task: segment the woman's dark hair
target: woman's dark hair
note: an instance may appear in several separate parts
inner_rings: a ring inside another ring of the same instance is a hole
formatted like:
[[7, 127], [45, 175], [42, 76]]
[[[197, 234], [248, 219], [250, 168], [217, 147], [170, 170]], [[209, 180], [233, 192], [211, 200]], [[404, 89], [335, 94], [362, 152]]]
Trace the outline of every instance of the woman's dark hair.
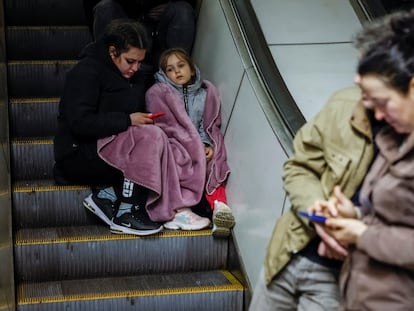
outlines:
[[369, 48], [367, 52], [362, 57], [358, 65], [358, 72], [360, 76], [369, 75], [374, 75], [381, 79], [386, 85], [404, 94], [407, 94], [411, 80], [414, 76], [414, 10], [391, 19], [391, 28], [392, 34], [383, 40]]
[[176, 55], [178, 59], [179, 59], [188, 63], [192, 72], [195, 73], [196, 69], [195, 65], [193, 61], [184, 49], [180, 48], [171, 48], [166, 50], [161, 54], [159, 62], [159, 66], [164, 73], [166, 70], [168, 58], [172, 55]]
[[116, 50], [116, 55], [126, 52], [132, 47], [148, 50], [149, 48], [149, 40], [147, 32], [144, 26], [140, 23], [134, 20], [130, 19], [114, 19], [106, 28], [103, 37], [104, 42], [107, 47], [114, 46]]

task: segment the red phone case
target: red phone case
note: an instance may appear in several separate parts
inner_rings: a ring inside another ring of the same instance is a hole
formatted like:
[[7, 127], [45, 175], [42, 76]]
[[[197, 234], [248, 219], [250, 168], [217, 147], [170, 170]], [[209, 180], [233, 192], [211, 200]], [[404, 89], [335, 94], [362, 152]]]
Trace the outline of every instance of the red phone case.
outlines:
[[148, 114], [148, 118], [152, 119], [165, 115], [165, 112], [159, 112], [155, 113], [151, 113], [149, 116]]

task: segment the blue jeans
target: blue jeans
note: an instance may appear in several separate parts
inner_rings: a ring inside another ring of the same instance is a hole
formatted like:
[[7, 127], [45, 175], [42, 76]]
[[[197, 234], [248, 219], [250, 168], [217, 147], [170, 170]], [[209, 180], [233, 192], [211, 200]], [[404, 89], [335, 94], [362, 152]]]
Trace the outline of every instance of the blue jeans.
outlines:
[[[150, 52], [154, 62], [158, 66], [158, 59], [161, 53], [166, 49], [174, 47], [180, 47], [186, 50], [190, 55], [194, 41], [196, 22], [195, 13], [192, 6], [187, 1], [170, 1], [161, 16], [159, 21], [152, 21], [145, 17], [142, 22], [146, 27], [152, 39], [152, 48]], [[130, 17], [121, 5], [117, 1], [111, 0], [101, 0], [95, 6], [93, 10], [94, 19], [93, 26], [94, 37], [97, 38], [103, 34], [106, 26], [113, 19]], [[146, 12], [134, 12], [133, 16], [143, 16]]]
[[313, 262], [302, 256], [296, 255], [282, 271], [266, 287], [264, 272], [263, 268], [262, 270], [251, 300], [249, 311], [290, 311], [294, 310], [303, 311], [333, 311], [339, 309], [339, 300], [340, 296], [338, 286], [338, 269], [332, 269]]

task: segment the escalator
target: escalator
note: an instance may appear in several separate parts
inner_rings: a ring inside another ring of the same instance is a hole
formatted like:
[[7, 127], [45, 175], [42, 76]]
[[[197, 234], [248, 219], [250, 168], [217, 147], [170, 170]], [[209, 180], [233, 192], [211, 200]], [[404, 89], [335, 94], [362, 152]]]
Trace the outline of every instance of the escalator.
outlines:
[[[2, 264], [0, 276], [0, 310], [247, 310], [251, 283], [262, 263], [260, 256], [276, 218], [274, 210], [284, 205], [283, 193], [277, 193], [280, 172], [272, 169], [281, 163], [289, 152], [292, 137], [305, 120], [294, 100], [283, 76], [269, 51], [250, 2], [265, 3], [258, 0], [199, 0], [204, 14], [202, 24], [207, 31], [199, 30], [198, 38], [203, 42], [196, 45], [196, 61], [203, 67], [202, 72], [219, 86], [224, 99], [224, 125], [232, 172], [229, 193], [237, 221], [234, 235], [228, 240], [213, 240], [210, 229], [197, 232], [168, 231], [149, 237], [114, 235], [93, 216], [87, 213], [81, 203], [90, 190], [80, 186], [57, 186], [52, 180], [53, 151], [52, 138], [56, 128], [57, 108], [66, 73], [76, 62], [77, 56], [82, 47], [91, 40], [81, 0], [4, 0], [5, 13], [10, 131], [2, 122], [3, 161], [0, 165], [1, 173], [0, 196], [4, 222], [9, 222], [8, 173], [11, 172], [13, 227], [13, 246], [8, 245], [9, 234], [6, 224], [1, 234], [0, 253]], [[378, 0], [350, 0], [361, 21], [369, 20], [396, 9]], [[270, 161], [256, 161], [253, 168], [248, 167], [257, 155], [269, 157]], [[8, 135], [10, 135], [11, 167], [9, 171], [7, 153]], [[217, 47], [219, 57], [212, 57], [211, 47]], [[14, 274], [11, 260], [10, 247], [14, 248]], [[8, 111], [0, 104], [3, 119]], [[405, 7], [412, 1], [398, 0]], [[243, 89], [247, 85], [253, 89], [251, 93]], [[16, 297], [9, 293], [15, 289]]]
[[59, 97], [63, 88], [66, 73], [75, 63], [80, 51], [91, 39], [81, 0], [6, 0], [4, 4], [5, 16], [10, 126], [14, 251], [14, 279], [16, 290], [16, 310], [175, 310], [179, 311], [190, 310], [245, 310], [248, 291], [232, 239], [214, 239], [210, 230], [194, 231], [165, 231], [153, 236], [145, 237], [111, 234], [108, 228], [83, 208], [82, 200], [90, 191], [86, 186], [60, 186], [55, 184], [52, 177], [53, 155], [52, 139], [57, 127], [56, 120]]

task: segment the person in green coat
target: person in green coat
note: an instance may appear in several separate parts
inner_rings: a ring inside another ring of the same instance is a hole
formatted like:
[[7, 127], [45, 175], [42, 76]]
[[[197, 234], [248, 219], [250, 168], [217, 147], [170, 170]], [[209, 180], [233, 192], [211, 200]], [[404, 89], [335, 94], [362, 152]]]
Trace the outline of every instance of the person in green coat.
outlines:
[[[374, 136], [384, 123], [375, 120], [371, 111], [366, 109], [361, 103], [361, 93], [359, 87], [353, 86], [336, 92], [331, 97], [321, 111], [298, 131], [294, 139], [292, 156], [285, 162], [283, 175], [284, 187], [291, 202], [291, 209], [279, 218], [275, 226], [268, 245], [263, 269], [255, 288], [249, 310], [254, 311], [287, 310], [335, 310], [339, 308], [340, 296], [338, 286], [338, 277], [342, 261], [349, 252], [332, 238], [322, 232], [323, 240], [319, 237], [313, 225], [308, 220], [297, 215], [298, 210], [306, 211], [316, 200], [325, 200], [330, 197], [335, 186], [339, 185], [344, 193], [358, 206], [359, 190], [375, 155]], [[361, 56], [378, 41], [391, 35], [390, 18], [403, 14], [398, 12], [366, 25], [354, 38], [354, 44]], [[359, 76], [354, 79], [358, 82]]]

